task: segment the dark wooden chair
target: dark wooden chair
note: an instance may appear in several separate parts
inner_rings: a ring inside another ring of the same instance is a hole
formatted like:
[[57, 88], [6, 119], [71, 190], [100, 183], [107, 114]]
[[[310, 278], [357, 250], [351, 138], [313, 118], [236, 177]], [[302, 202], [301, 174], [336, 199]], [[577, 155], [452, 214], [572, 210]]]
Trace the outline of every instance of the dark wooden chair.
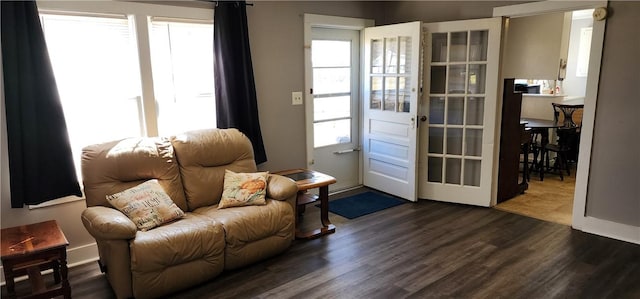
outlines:
[[580, 138], [579, 138], [581, 129], [582, 117], [584, 109], [584, 105], [582, 104], [573, 105], [567, 104], [552, 103], [554, 114], [554, 120], [558, 123], [562, 123], [564, 128], [576, 128], [576, 137], [571, 139], [572, 144], [570, 144], [571, 150], [567, 154], [567, 161], [572, 162], [577, 162], [578, 157], [578, 153]]
[[554, 120], [559, 123], [564, 123], [563, 127], [569, 128], [574, 127], [578, 128], [581, 127], [582, 116], [582, 112], [584, 108], [583, 104], [572, 105], [566, 104], [552, 103], [553, 108], [554, 112]]
[[[570, 174], [570, 170], [568, 161], [569, 155], [573, 149], [574, 144], [578, 144], [575, 139], [579, 136], [576, 131], [577, 127], [562, 127], [556, 129], [557, 137], [557, 143], [550, 143], [546, 145], [542, 153], [544, 161], [544, 171], [558, 174], [563, 181], [563, 170], [566, 170], [568, 176]], [[550, 152], [554, 152], [556, 154], [553, 166], [550, 165]]]

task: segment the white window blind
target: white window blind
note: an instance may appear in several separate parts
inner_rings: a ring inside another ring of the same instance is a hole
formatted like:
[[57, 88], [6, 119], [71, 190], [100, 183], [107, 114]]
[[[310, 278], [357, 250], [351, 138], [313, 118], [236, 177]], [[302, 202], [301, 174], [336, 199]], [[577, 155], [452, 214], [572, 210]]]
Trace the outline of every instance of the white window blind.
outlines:
[[161, 20], [151, 18], [151, 33], [150, 40], [154, 90], [158, 112], [158, 129], [160, 135], [170, 135], [190, 130], [216, 127], [216, 117], [214, 93], [213, 56], [213, 24], [200, 22]]
[[77, 172], [80, 176], [80, 158], [82, 146], [128, 137], [143, 135], [144, 129], [141, 114], [141, 95], [140, 80], [135, 41], [128, 18], [123, 17], [92, 17], [46, 14], [41, 14], [43, 29], [66, 120]]

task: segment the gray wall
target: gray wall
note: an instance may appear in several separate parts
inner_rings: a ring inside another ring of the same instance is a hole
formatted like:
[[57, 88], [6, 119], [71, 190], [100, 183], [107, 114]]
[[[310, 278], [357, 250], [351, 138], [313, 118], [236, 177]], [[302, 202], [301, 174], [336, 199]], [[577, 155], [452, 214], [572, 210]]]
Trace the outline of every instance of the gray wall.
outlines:
[[385, 3], [386, 7], [383, 9], [384, 13], [384, 19], [375, 24], [388, 24], [412, 21], [435, 22], [458, 20], [484, 18], [492, 17], [494, 7], [501, 6], [512, 5], [530, 1], [391, 1]]
[[640, 117], [640, 76], [637, 71], [640, 67], [640, 2], [610, 1], [610, 16], [607, 20], [595, 122], [594, 142], [592, 150], [591, 165], [587, 198], [587, 215], [593, 217], [630, 225], [640, 227], [640, 131]]
[[566, 57], [561, 52], [564, 17], [564, 13], [556, 13], [542, 15], [514, 18], [510, 19], [508, 30], [508, 37], [503, 58], [503, 69], [503, 78], [538, 79], [555, 80], [558, 76], [558, 66], [560, 57]]

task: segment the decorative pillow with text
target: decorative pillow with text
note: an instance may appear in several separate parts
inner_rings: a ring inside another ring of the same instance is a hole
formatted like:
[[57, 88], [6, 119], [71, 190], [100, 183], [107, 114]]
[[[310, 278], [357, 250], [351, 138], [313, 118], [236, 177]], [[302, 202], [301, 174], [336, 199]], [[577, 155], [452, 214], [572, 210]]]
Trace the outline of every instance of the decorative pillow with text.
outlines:
[[122, 212], [134, 222], [139, 230], [146, 231], [162, 224], [184, 217], [184, 213], [171, 199], [156, 179], [152, 179], [141, 184], [112, 195], [107, 195], [106, 198], [111, 205]]
[[268, 172], [246, 173], [236, 173], [229, 170], [225, 170], [224, 187], [221, 199], [218, 206], [219, 209], [231, 207], [235, 207], [253, 205], [266, 205], [266, 200], [265, 198], [266, 194], [267, 180]]

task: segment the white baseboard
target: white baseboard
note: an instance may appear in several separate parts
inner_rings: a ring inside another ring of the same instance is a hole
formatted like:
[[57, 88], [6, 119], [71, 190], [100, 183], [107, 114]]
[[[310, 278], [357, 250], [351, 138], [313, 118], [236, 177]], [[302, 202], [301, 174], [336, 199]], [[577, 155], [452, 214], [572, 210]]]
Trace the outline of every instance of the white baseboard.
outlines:
[[[99, 259], [98, 251], [96, 243], [88, 244], [69, 249], [67, 249], [67, 263], [69, 268], [73, 268], [73, 267], [96, 261]], [[0, 266], [0, 285], [5, 285], [4, 269]], [[15, 278], [15, 282], [21, 281], [27, 279], [27, 275]], [[43, 271], [44, 275], [52, 272], [52, 270]]]
[[592, 217], [584, 217], [582, 220], [581, 227], [576, 228], [585, 232], [632, 243], [640, 244], [640, 227], [633, 226], [609, 221]]

